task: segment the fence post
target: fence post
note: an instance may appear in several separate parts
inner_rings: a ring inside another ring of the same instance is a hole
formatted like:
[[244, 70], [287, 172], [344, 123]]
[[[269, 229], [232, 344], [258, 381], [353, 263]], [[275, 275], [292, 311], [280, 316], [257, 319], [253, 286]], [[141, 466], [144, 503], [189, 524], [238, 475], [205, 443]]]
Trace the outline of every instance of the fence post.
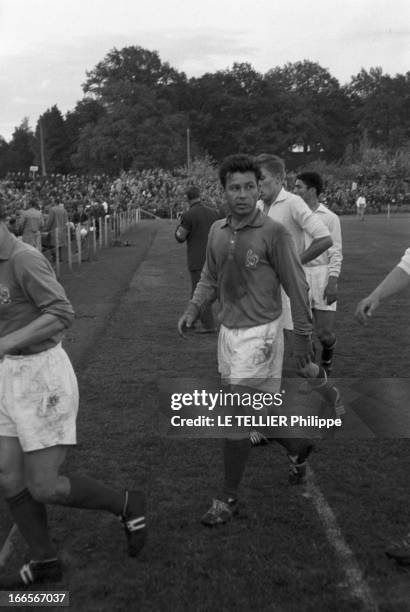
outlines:
[[107, 216], [104, 216], [104, 234], [105, 248], [107, 248], [108, 244], [108, 220]]
[[94, 216], [92, 219], [92, 225], [93, 243], [93, 255], [95, 256], [97, 250], [96, 231], [96, 224]]
[[60, 247], [59, 240], [59, 230], [58, 226], [55, 230], [55, 258], [56, 272], [56, 276], [59, 277], [60, 275], [60, 256], [59, 245]]
[[103, 245], [103, 232], [102, 221], [102, 217], [100, 217], [98, 218], [99, 236], [99, 248], [102, 249]]
[[80, 266], [82, 262], [82, 253], [81, 234], [81, 226], [78, 224], [76, 228], [76, 237], [77, 249], [78, 261], [78, 265]]
[[71, 240], [71, 226], [67, 224], [67, 251], [68, 265], [71, 272], [72, 269], [72, 259]]

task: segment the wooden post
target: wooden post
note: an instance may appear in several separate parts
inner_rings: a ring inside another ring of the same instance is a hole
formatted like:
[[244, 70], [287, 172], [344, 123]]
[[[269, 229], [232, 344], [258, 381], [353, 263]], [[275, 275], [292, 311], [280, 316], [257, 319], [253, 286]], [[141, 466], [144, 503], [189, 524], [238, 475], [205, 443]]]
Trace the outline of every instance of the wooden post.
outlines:
[[81, 227], [79, 223], [76, 228], [76, 235], [77, 249], [78, 261], [78, 265], [80, 266], [82, 262], [82, 253], [81, 234]]
[[107, 216], [104, 216], [104, 240], [105, 244], [104, 245], [106, 249], [108, 245], [108, 220]]
[[59, 246], [60, 248], [59, 239], [59, 230], [58, 226], [55, 230], [55, 258], [56, 272], [56, 276], [59, 277], [60, 275], [60, 255]]
[[68, 265], [71, 272], [72, 269], [72, 258], [71, 239], [71, 229], [70, 225], [67, 225], [67, 249]]
[[103, 230], [102, 217], [100, 217], [98, 218], [99, 234], [99, 248], [102, 249], [103, 245]]
[[92, 221], [92, 225], [93, 243], [93, 252], [94, 256], [95, 256], [97, 249], [96, 230], [96, 225], [95, 218], [93, 218]]

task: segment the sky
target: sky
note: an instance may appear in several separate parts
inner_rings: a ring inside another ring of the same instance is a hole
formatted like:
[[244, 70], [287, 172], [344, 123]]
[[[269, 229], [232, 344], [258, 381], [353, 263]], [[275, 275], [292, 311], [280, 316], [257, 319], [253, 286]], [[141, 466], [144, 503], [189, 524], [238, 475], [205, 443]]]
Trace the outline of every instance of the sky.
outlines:
[[86, 81], [86, 71], [92, 69], [113, 48], [135, 45], [158, 51], [162, 61], [166, 61], [189, 77], [228, 68], [235, 62], [248, 62], [262, 74], [276, 66], [306, 59], [317, 62], [344, 84], [362, 68], [381, 66], [387, 74], [405, 73], [410, 70], [410, 0], [252, 0], [114, 0], [0, 0], [0, 136], [9, 141], [14, 129], [26, 116], [34, 129], [39, 115], [55, 104], [64, 113], [74, 108], [83, 95], [81, 85]]

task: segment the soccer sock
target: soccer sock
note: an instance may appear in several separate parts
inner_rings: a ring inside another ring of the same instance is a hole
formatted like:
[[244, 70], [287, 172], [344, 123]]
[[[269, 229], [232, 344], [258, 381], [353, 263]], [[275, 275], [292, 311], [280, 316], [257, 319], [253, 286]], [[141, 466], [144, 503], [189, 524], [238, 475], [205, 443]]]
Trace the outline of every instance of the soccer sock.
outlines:
[[[306, 377], [313, 390], [318, 392], [323, 398], [326, 402], [330, 404], [334, 404], [336, 400], [338, 394], [336, 388], [331, 384], [328, 381], [327, 375], [323, 367], [316, 364], [311, 364], [312, 367], [311, 370], [313, 377]], [[316, 371], [316, 377], [314, 375]]]
[[58, 504], [73, 507], [87, 509], [96, 509], [105, 510], [116, 515], [121, 515], [124, 504], [124, 491], [117, 490], [97, 480], [90, 477], [78, 474], [73, 474], [68, 477], [70, 485], [70, 492], [66, 500]]
[[336, 337], [333, 333], [332, 338], [330, 343], [321, 342], [322, 346], [321, 360], [322, 366], [330, 370], [332, 363], [334, 351], [336, 344]]
[[249, 438], [239, 439], [224, 439], [224, 462], [225, 476], [223, 492], [226, 499], [237, 498], [238, 490], [244, 472], [251, 448], [251, 443]]
[[23, 489], [20, 493], [5, 499], [8, 504], [14, 521], [29, 546], [29, 553], [32, 560], [42, 560], [56, 558], [56, 551], [51, 541], [48, 529], [46, 508], [44, 504], [36, 501], [31, 495], [28, 489]]

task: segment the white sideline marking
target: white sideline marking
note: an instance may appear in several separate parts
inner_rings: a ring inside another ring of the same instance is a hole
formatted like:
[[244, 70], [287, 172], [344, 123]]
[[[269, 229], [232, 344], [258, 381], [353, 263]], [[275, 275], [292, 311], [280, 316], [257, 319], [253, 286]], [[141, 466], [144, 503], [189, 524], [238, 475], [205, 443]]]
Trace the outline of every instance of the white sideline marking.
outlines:
[[361, 601], [363, 605], [363, 612], [377, 612], [379, 607], [373, 596], [372, 592], [365, 580], [361, 570], [353, 552], [344, 540], [341, 530], [337, 523], [335, 515], [318, 486], [313, 483], [314, 475], [312, 469], [310, 469], [306, 486], [306, 492], [304, 496], [312, 500], [318, 515], [323, 524], [328, 541], [335, 551], [343, 569], [352, 595]]
[[0, 569], [6, 565], [8, 559], [11, 555], [13, 551], [16, 538], [18, 533], [18, 529], [16, 524], [13, 524], [9, 533], [0, 551]]

